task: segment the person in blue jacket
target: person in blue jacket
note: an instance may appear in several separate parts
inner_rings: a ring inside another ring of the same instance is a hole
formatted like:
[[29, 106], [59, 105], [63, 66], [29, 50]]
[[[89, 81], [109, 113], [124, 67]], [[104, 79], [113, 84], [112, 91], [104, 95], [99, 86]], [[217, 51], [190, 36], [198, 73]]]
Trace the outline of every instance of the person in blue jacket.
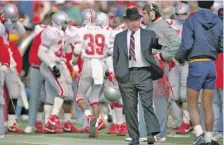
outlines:
[[[210, 144], [214, 145], [218, 144], [217, 142], [212, 140], [213, 118], [212, 101], [213, 96], [213, 92], [215, 88], [216, 77], [216, 73], [214, 61], [217, 57], [217, 54], [223, 52], [223, 24], [219, 17], [211, 11], [214, 1], [198, 1], [198, 5], [201, 9], [196, 12], [192, 16], [185, 20], [183, 27], [182, 39], [180, 47], [175, 55], [175, 59], [180, 63], [184, 63], [186, 59], [189, 63], [189, 72], [187, 80], [187, 92], [188, 108], [190, 115], [190, 119], [194, 128], [196, 139], [194, 142], [195, 145]], [[198, 101], [199, 93], [202, 88], [203, 93], [203, 97], [202, 102], [205, 114], [205, 132], [204, 132], [200, 123], [200, 118], [198, 108]]]

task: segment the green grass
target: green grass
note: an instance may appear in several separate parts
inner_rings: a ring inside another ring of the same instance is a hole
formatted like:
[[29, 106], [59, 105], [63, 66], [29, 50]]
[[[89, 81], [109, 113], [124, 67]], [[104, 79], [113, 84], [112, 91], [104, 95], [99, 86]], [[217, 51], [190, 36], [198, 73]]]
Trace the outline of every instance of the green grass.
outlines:
[[[88, 138], [88, 134], [69, 133], [59, 134], [43, 134], [39, 133], [25, 134], [14, 134], [10, 133], [6, 135], [5, 139], [0, 139], [0, 145], [34, 145], [32, 144], [39, 145], [68, 145], [72, 144], [77, 145], [96, 145], [100, 144], [105, 145], [110, 145], [115, 144], [113, 145], [127, 144], [129, 144], [123, 140], [127, 137], [126, 136], [108, 135], [107, 132], [108, 128], [104, 128], [106, 129], [101, 130], [98, 138]], [[192, 142], [194, 138], [192, 135], [184, 135], [177, 137], [172, 136], [169, 131], [167, 137], [167, 141], [164, 143], [157, 144], [160, 145], [172, 144], [179, 145], [185, 144], [187, 145], [192, 144]], [[25, 127], [27, 123], [22, 121], [22, 125], [20, 122], [20, 126]], [[224, 141], [219, 141], [220, 145], [222, 145]], [[82, 127], [79, 124], [78, 127]]]

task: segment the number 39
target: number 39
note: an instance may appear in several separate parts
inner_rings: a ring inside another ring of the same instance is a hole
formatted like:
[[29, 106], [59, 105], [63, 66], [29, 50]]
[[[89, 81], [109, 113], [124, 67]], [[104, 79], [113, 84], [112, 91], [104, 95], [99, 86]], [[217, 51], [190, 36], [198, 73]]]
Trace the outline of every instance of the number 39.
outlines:
[[104, 53], [104, 49], [105, 39], [104, 35], [100, 34], [96, 34], [95, 36], [91, 34], [87, 34], [85, 35], [84, 36], [84, 40], [88, 41], [88, 49], [86, 49], [86, 53], [89, 55], [96, 55], [94, 54], [103, 55]]

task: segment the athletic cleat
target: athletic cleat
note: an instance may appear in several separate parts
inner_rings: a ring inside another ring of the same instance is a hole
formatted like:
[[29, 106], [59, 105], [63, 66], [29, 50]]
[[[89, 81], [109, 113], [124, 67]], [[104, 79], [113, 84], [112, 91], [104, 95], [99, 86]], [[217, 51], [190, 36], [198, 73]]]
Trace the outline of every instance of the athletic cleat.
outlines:
[[64, 133], [63, 129], [56, 128], [51, 126], [47, 124], [48, 125], [45, 125], [43, 132], [46, 134], [52, 134], [50, 133], [56, 134], [60, 134]]
[[97, 137], [98, 135], [98, 128], [96, 127], [97, 119], [95, 116], [91, 115], [89, 117], [88, 115], [89, 127], [89, 137]]
[[79, 131], [79, 129], [74, 126], [70, 121], [68, 121], [64, 123], [64, 131], [67, 132], [74, 132], [78, 133]]
[[27, 126], [24, 131], [26, 134], [34, 133], [35, 131], [35, 129], [33, 127]]
[[118, 125], [113, 123], [110, 127], [108, 131], [108, 134], [116, 134], [118, 129]]
[[60, 121], [59, 120], [57, 115], [51, 115], [47, 123], [47, 124], [52, 126], [53, 127], [59, 128], [63, 129], [64, 127]]
[[106, 128], [106, 126], [105, 122], [101, 119], [99, 119], [98, 125], [98, 129], [101, 130], [105, 128]]
[[24, 131], [20, 128], [18, 127], [16, 123], [12, 124], [14, 125], [8, 127], [8, 132], [19, 133], [23, 133]]
[[0, 135], [0, 139], [3, 139], [5, 136], [6, 135]]
[[160, 142], [165, 142], [166, 140], [166, 138], [164, 137], [161, 138], [161, 137], [154, 136], [155, 140], [155, 141]]
[[43, 131], [43, 126], [41, 121], [37, 121], [35, 125], [35, 131], [38, 133], [42, 133]]
[[205, 143], [204, 134], [202, 134], [196, 138], [193, 142], [193, 145], [204, 145]]
[[176, 130], [176, 134], [186, 134], [190, 132], [191, 130], [192, 132], [192, 128], [190, 123], [185, 123], [183, 122], [180, 127]]
[[118, 128], [117, 133], [115, 133], [119, 136], [125, 136], [128, 132], [127, 126], [126, 123], [123, 123], [119, 125]]

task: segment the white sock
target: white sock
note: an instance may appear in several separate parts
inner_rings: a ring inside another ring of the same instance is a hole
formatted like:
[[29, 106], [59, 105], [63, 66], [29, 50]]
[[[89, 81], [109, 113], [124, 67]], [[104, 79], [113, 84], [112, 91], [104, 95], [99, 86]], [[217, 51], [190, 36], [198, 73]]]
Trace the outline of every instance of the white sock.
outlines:
[[51, 113], [52, 113], [52, 110], [53, 106], [51, 105], [44, 105], [45, 119], [45, 124], [46, 124], [49, 118]]
[[88, 110], [85, 110], [84, 114], [87, 118], [89, 115], [92, 115], [91, 111], [87, 109]]
[[116, 122], [117, 124], [121, 124], [124, 123], [123, 112], [123, 108], [120, 108], [114, 107], [114, 109], [116, 117]]
[[208, 143], [212, 141], [213, 132], [208, 132], [206, 131], [204, 136], [205, 138], [206, 143]]
[[36, 121], [42, 122], [43, 114], [43, 112], [38, 112], [37, 114]]
[[16, 123], [16, 115], [8, 115], [8, 127], [13, 126], [14, 123]]
[[100, 120], [101, 119], [97, 118], [97, 123], [96, 121], [95, 127], [97, 128]]
[[63, 104], [64, 100], [62, 98], [56, 97], [55, 96], [54, 103], [52, 111], [52, 114], [50, 115], [57, 115], [58, 116], [60, 110]]
[[64, 113], [64, 118], [63, 116], [64, 120], [63, 118], [64, 122], [66, 122], [71, 120], [71, 113]]
[[190, 119], [189, 112], [187, 110], [183, 109], [183, 122], [189, 124]]
[[203, 130], [201, 125], [197, 125], [193, 127], [195, 128], [194, 129], [196, 137], [201, 136], [199, 135], [203, 134]]
[[113, 124], [116, 124], [116, 117], [114, 109], [112, 109], [111, 112], [112, 116]]

